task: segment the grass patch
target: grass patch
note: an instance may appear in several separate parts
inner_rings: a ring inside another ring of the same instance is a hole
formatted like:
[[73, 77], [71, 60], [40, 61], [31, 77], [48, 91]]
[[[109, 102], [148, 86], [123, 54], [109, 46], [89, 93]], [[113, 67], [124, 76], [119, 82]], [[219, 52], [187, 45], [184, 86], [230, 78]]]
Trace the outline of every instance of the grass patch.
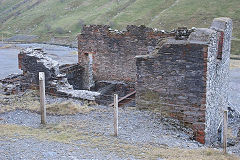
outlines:
[[[143, 24], [147, 26], [167, 30], [171, 30], [180, 26], [207, 28], [211, 25], [213, 18], [220, 17], [230, 17], [233, 21], [233, 35], [235, 38], [232, 43], [232, 54], [240, 54], [240, 44], [238, 39], [240, 39], [240, 22], [239, 18], [240, 12], [240, 5], [239, 0], [232, 0], [228, 1], [224, 0], [172, 0], [153, 0], [149, 1], [143, 0], [123, 0], [119, 1], [99, 0], [73, 0], [61, 1], [55, 0], [41, 1], [41, 3], [37, 3], [34, 7], [30, 7], [38, 1], [36, 0], [29, 1], [23, 4], [16, 0], [11, 0], [7, 1], [3, 1], [0, 6], [0, 20], [8, 17], [7, 21], [0, 23], [0, 33], [4, 33], [4, 37], [10, 37], [13, 35], [19, 34], [38, 35], [39, 37], [38, 41], [49, 41], [52, 37], [64, 35], [70, 37], [65, 43], [71, 43], [76, 40], [75, 37], [81, 30], [83, 24], [110, 24], [112, 28], [123, 29], [130, 24], [141, 25]], [[65, 31], [64, 34], [58, 34], [56, 28], [61, 28]], [[83, 22], [79, 26], [79, 21]], [[14, 10], [10, 9], [15, 6]]]
[[[233, 0], [229, 1], [223, 0], [213, 0], [209, 2], [208, 0], [153, 0], [149, 1], [143, 0], [124, 0], [118, 1], [100, 0], [96, 1], [92, 0], [70, 0], [62, 2], [54, 0], [43, 1], [32, 8], [28, 8], [37, 1], [35, 0], [22, 4], [14, 10], [8, 10], [19, 2], [16, 0], [9, 0], [9, 2], [5, 2], [1, 4], [0, 9], [1, 18], [9, 17], [9, 19], [0, 25], [1, 32], [8, 32], [12, 34], [34, 34], [45, 37], [51, 33], [54, 35], [58, 35], [55, 31], [57, 27], [61, 27], [67, 31], [72, 31], [68, 35], [72, 37], [76, 36], [76, 33], [81, 32], [81, 28], [78, 24], [80, 19], [86, 24], [108, 24], [112, 22], [116, 28], [121, 29], [125, 28], [129, 24], [139, 25], [144, 24], [151, 27], [170, 30], [179, 26], [198, 27], [209, 27], [214, 17], [220, 17], [224, 16], [232, 18], [234, 23], [234, 37], [240, 39], [240, 23], [239, 19], [240, 9], [239, 11], [240, 5], [239, 0]], [[51, 26], [49, 31], [45, 28], [46, 25]], [[20, 16], [15, 12], [20, 11]]]
[[[0, 113], [2, 113], [12, 111], [17, 109], [28, 110], [30, 111], [39, 113], [40, 112], [40, 108], [39, 95], [38, 91], [28, 91], [24, 96], [10, 95], [8, 96], [4, 95], [0, 95], [0, 103], [6, 105], [1, 106], [0, 109]], [[58, 115], [70, 115], [80, 113], [85, 114], [90, 113], [90, 112], [95, 110], [95, 108], [91, 107], [90, 107], [88, 102], [84, 102], [83, 105], [79, 104], [80, 103], [75, 103], [69, 100], [70, 101], [58, 102], [60, 103], [47, 104], [46, 106], [47, 114]]]
[[51, 104], [46, 106], [47, 113], [52, 114], [64, 115], [68, 114], [68, 115], [79, 113], [86, 114], [90, 112], [95, 110], [94, 108], [90, 107], [89, 106], [85, 104], [86, 105], [81, 105], [73, 103], [73, 102], [68, 101], [66, 102]]

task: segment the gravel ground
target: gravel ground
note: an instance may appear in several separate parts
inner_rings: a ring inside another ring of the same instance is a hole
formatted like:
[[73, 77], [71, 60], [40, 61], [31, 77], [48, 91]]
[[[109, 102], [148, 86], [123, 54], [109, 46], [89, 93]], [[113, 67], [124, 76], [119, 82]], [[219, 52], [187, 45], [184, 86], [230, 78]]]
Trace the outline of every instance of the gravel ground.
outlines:
[[[162, 145], [171, 147], [192, 148], [197, 148], [202, 145], [194, 141], [190, 140], [190, 137], [185, 133], [178, 130], [172, 126], [165, 124], [161, 123], [160, 119], [155, 116], [148, 111], [142, 111], [123, 109], [119, 109], [119, 138], [125, 141], [136, 143], [138, 142], [143, 143], [150, 143], [158, 145]], [[102, 106], [98, 106], [96, 111], [94, 111], [89, 114], [79, 114], [68, 116], [59, 116], [47, 115], [47, 122], [50, 124], [63, 123], [61, 122], [67, 123], [79, 121], [87, 122], [88, 127], [84, 128], [87, 132], [98, 133], [102, 135], [109, 136], [113, 134], [112, 121], [113, 123], [113, 112], [107, 107]], [[1, 124], [14, 124], [36, 128], [41, 127], [40, 123], [40, 115], [27, 111], [19, 110], [14, 111], [6, 113], [0, 115], [3, 120], [0, 123]]]
[[[229, 100], [233, 108], [239, 112], [240, 114], [240, 91], [239, 93], [240, 87], [240, 68], [235, 68], [230, 70], [230, 83]], [[240, 61], [239, 62], [240, 64]]]
[[10, 138], [0, 141], [0, 159], [4, 160], [6, 159], [17, 160], [22, 159], [26, 160], [35, 159], [54, 160], [58, 159], [67, 160], [88, 159], [119, 159], [119, 157], [113, 154], [108, 154], [103, 151], [99, 150], [96, 148], [85, 147], [85, 148], [67, 144], [55, 142], [44, 141], [40, 141], [36, 139], [30, 138], [19, 139], [13, 138]]
[[[57, 61], [60, 65], [77, 63], [78, 61], [78, 55], [76, 54], [72, 54], [77, 52], [77, 48], [72, 48], [60, 46], [44, 44], [30, 43], [32, 44], [1, 44], [0, 42], [0, 79], [4, 78], [10, 74], [17, 73], [22, 73], [22, 71], [18, 69], [18, 55], [21, 49], [24, 49], [29, 47], [36, 48], [41, 48], [46, 52], [48, 56]], [[10, 47], [4, 48], [4, 46], [12, 46]]]
[[[87, 141], [77, 140], [72, 144], [57, 142], [36, 139], [36, 137], [11, 137], [9, 138], [0, 136], [0, 159], [77, 159], [137, 159], [135, 156], [127, 154], [119, 156], [119, 155], [116, 151], [108, 152], [97, 144], [93, 147], [96, 144], [91, 144]], [[143, 111], [128, 107], [126, 108], [120, 108], [119, 113], [119, 135], [117, 140], [125, 144], [142, 146], [143, 145], [149, 145], [157, 147], [176, 147], [190, 149], [204, 148], [204, 146], [195, 141], [191, 140], [189, 136], [184, 132], [165, 122], [161, 121], [158, 115], [149, 111]], [[90, 134], [94, 140], [95, 135], [103, 137], [108, 141], [107, 143], [115, 143], [115, 139], [113, 136], [113, 109], [105, 106], [91, 106], [97, 109], [87, 114], [81, 114], [61, 116], [53, 115], [47, 115], [47, 124], [59, 124], [63, 123], [68, 124], [73, 124], [79, 131]], [[0, 115], [0, 124], [11, 124], [29, 127], [35, 129], [39, 129], [43, 127], [40, 123], [40, 116], [39, 114], [24, 110], [17, 110], [1, 114]], [[236, 153], [240, 155], [240, 143], [227, 149], [229, 153]], [[82, 124], [85, 124], [83, 128]], [[162, 158], [158, 157], [159, 160]]]
[[[149, 111], [142, 111], [131, 108], [119, 108], [119, 135], [117, 140], [124, 144], [126, 143], [130, 145], [149, 145], [159, 147], [176, 147], [192, 149], [202, 147], [202, 145], [195, 141], [190, 140], [190, 137], [185, 133], [166, 123], [162, 123], [158, 115]], [[120, 156], [115, 152], [110, 153], [98, 147], [94, 147], [87, 142], [81, 141], [74, 141], [75, 145], [67, 144], [64, 143], [41, 140], [31, 137], [27, 137], [17, 138], [19, 137], [9, 138], [0, 136], [0, 159], [135, 159], [137, 158], [128, 154]], [[97, 109], [87, 114], [81, 114], [61, 116], [51, 115], [47, 115], [47, 124], [59, 124], [64, 123], [77, 125], [73, 127], [84, 133], [89, 133], [93, 136], [98, 134], [107, 139], [108, 143], [114, 143], [116, 139], [113, 136], [113, 109], [105, 106], [91, 106]], [[40, 124], [40, 116], [39, 114], [24, 110], [17, 110], [1, 114], [0, 115], [0, 124], [14, 124], [20, 126], [24, 126], [36, 129], [43, 128]], [[82, 127], [77, 126], [78, 122], [85, 125]]]

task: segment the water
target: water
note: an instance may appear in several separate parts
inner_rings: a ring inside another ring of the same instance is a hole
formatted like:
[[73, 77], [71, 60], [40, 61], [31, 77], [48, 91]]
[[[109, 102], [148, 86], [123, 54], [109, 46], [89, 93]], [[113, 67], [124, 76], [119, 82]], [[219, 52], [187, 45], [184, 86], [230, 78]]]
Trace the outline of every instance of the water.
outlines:
[[16, 73], [22, 73], [21, 70], [18, 69], [18, 55], [19, 51], [16, 49], [0, 49], [0, 79], [1, 79], [9, 75], [9, 74]]
[[41, 48], [46, 52], [48, 53], [48, 56], [55, 60], [59, 62], [60, 65], [65, 64], [70, 64], [77, 63], [78, 61], [77, 49], [76, 48], [72, 48], [61, 46], [54, 45], [42, 44], [33, 43], [31, 44], [11, 44], [10, 48], [5, 48], [4, 50], [4, 46], [10, 46], [9, 44], [0, 44], [0, 79], [4, 78], [10, 74], [17, 73], [22, 73], [22, 71], [18, 69], [18, 53], [19, 53], [21, 49], [30, 47], [35, 48]]

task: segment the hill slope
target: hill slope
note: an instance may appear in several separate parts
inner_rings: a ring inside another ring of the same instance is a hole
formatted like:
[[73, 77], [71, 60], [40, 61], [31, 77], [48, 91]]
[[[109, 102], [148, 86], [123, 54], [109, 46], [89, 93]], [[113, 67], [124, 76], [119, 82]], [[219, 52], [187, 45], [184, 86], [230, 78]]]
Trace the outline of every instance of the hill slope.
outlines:
[[240, 36], [240, 1], [238, 0], [186, 0], [105, 0], [0, 0], [0, 33], [4, 33], [4, 36], [18, 34], [35, 34], [40, 36], [42, 40], [46, 40], [53, 36], [68, 36], [73, 37], [81, 31], [81, 26], [84, 24], [109, 24], [112, 28], [123, 29], [128, 24], [134, 24], [138, 25], [143, 24], [147, 26], [163, 29], [170, 30], [179, 26], [184, 26], [191, 27], [195, 26], [200, 27], [208, 27], [214, 18], [223, 16], [232, 18], [234, 23], [234, 32], [233, 51], [235, 54], [240, 53], [240, 46], [239, 42]]

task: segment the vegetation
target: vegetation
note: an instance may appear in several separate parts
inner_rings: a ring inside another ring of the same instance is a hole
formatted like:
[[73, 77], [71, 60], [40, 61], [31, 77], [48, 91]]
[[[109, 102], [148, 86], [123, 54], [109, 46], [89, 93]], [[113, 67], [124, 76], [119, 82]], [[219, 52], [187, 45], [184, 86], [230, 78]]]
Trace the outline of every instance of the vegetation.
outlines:
[[174, 29], [179, 26], [195, 27], [209, 27], [214, 17], [229, 17], [233, 19], [234, 25], [234, 30], [233, 34], [234, 38], [233, 43], [233, 54], [239, 54], [240, 47], [239, 43], [240, 35], [240, 5], [239, 0], [200, 0], [153, 0], [149, 1], [145, 0], [66, 0], [0, 0], [1, 5], [0, 6], [0, 32], [11, 35], [18, 34], [34, 34], [39, 35], [41, 40], [45, 41], [54, 36], [69, 36], [74, 40], [75, 36], [80, 32], [83, 24], [107, 24], [117, 29], [124, 29], [129, 24], [134, 24], [138, 25], [143, 24], [147, 26], [168, 30]]
[[[39, 114], [40, 110], [39, 93], [36, 92], [38, 91], [27, 91], [24, 95], [20, 96], [16, 95], [8, 95], [10, 96], [0, 94], [0, 104], [6, 104], [0, 107], [0, 114], [6, 112], [12, 111], [17, 109], [24, 110], [28, 110], [34, 112], [38, 112]], [[82, 105], [69, 101], [62, 101], [64, 102], [59, 102], [48, 104], [46, 106], [47, 113], [53, 115], [70, 115], [79, 113], [83, 114], [87, 114], [90, 112], [95, 110], [95, 108], [88, 106], [92, 104], [86, 102]]]

